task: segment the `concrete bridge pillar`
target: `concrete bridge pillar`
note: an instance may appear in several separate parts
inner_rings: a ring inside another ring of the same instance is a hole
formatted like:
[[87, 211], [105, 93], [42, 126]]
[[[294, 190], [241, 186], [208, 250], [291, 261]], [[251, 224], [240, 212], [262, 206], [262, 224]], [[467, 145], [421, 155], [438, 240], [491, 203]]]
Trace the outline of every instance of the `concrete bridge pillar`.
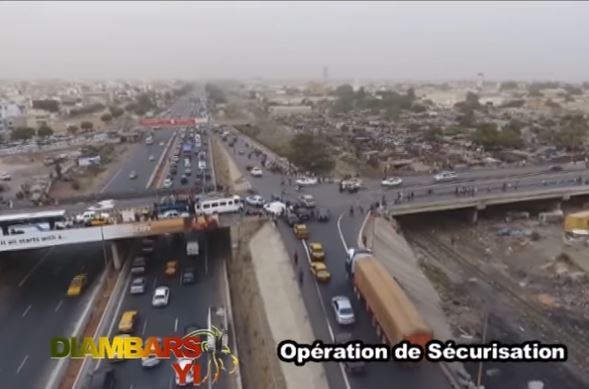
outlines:
[[110, 243], [109, 243], [111, 250], [113, 261], [113, 266], [115, 270], [120, 270], [121, 268], [121, 263], [120, 252], [119, 247], [118, 247], [116, 242], [112, 242]]

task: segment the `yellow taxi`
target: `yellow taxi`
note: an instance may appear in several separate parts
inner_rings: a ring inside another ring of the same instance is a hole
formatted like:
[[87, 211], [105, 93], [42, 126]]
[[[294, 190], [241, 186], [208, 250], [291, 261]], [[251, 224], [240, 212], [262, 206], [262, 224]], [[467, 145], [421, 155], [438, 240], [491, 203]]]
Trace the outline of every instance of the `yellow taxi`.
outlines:
[[71, 281], [67, 291], [67, 296], [76, 296], [80, 295], [87, 282], [87, 275], [85, 274], [78, 274]]
[[94, 218], [89, 221], [90, 226], [102, 226], [106, 225], [111, 224], [111, 222], [110, 218], [102, 216], [98, 216]]
[[305, 224], [295, 224], [293, 227], [293, 231], [296, 237], [301, 240], [306, 239], [310, 236], [309, 235], [307, 227]]
[[325, 253], [321, 243], [315, 242], [313, 242], [309, 244], [309, 248], [311, 260], [316, 261], [323, 261], [325, 258]]
[[312, 262], [311, 265], [311, 271], [312, 273], [318, 281], [323, 282], [327, 282], [329, 281], [331, 277], [329, 272], [324, 262]]
[[169, 261], [166, 263], [164, 272], [166, 276], [172, 277], [176, 275], [178, 271], [178, 267], [179, 263], [177, 260], [171, 260], [173, 261]]
[[122, 314], [118, 327], [118, 331], [122, 333], [128, 333], [133, 332], [137, 319], [138, 313], [137, 311], [126, 311]]

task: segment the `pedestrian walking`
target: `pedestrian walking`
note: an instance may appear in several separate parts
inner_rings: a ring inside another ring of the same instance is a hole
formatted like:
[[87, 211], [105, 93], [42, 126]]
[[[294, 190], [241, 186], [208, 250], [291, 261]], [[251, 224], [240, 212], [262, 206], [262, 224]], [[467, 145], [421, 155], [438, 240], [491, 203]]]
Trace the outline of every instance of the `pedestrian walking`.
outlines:
[[296, 250], [294, 253], [294, 263], [296, 267], [298, 264], [298, 253]]
[[304, 276], [303, 271], [302, 269], [299, 269], [298, 277], [299, 279], [299, 284], [301, 285], [303, 284], [303, 280]]

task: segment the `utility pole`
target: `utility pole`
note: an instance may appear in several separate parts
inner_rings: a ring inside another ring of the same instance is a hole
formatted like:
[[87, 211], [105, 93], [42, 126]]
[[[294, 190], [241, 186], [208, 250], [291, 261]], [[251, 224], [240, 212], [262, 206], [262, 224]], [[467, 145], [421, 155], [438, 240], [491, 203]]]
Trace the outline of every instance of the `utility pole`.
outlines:
[[[484, 344], [486, 341], [488, 325], [489, 316], [488, 311], [485, 310], [483, 320], [483, 324], [482, 343]], [[483, 366], [483, 362], [482, 359], [479, 363], [478, 367], [477, 380], [477, 387], [481, 387], [482, 375]]]

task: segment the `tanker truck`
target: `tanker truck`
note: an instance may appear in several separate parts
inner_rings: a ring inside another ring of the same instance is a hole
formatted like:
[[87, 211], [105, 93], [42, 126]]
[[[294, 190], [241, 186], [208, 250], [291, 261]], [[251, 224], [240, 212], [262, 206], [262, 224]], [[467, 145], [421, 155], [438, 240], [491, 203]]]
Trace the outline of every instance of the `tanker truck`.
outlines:
[[351, 279], [356, 297], [365, 302], [367, 310], [372, 317], [372, 322], [376, 329], [377, 334], [383, 343], [392, 346], [404, 341], [424, 347], [433, 338], [432, 330], [425, 322], [413, 304], [395, 280], [389, 273], [374, 257], [370, 250], [352, 248], [348, 252], [348, 256], [346, 260], [346, 269], [347, 275]]

